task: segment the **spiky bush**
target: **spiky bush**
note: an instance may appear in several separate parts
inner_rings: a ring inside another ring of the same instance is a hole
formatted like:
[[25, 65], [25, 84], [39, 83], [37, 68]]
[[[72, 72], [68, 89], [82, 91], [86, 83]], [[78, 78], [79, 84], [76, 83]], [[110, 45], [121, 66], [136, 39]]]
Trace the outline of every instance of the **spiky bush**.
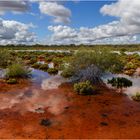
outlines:
[[80, 95], [86, 95], [93, 94], [93, 89], [94, 89], [90, 82], [91, 81], [86, 81], [84, 82], [75, 83], [74, 86], [74, 91]]

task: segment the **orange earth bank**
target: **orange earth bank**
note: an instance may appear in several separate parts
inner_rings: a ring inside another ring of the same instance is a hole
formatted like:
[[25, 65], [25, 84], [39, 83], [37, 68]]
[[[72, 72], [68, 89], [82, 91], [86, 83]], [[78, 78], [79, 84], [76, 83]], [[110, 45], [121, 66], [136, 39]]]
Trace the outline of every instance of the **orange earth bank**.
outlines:
[[[58, 98], [63, 101], [58, 102], [57, 99], [54, 108], [51, 100], [46, 100], [51, 104], [44, 109], [45, 113], [41, 113], [32, 111], [21, 111], [27, 109], [27, 100], [23, 102], [22, 101], [24, 97], [20, 99], [22, 103], [18, 102], [14, 104], [14, 106], [1, 109], [0, 112], [0, 138], [8, 138], [6, 139], [13, 138], [23, 138], [27, 139], [32, 138], [38, 139], [43, 138], [43, 139], [48, 138], [57, 138], [61, 139], [68, 138], [70, 139], [75, 138], [73, 139], [88, 138], [86, 139], [93, 138], [100, 139], [104, 138], [108, 139], [121, 138], [140, 138], [140, 104], [129, 99], [127, 96], [119, 94], [114, 91], [107, 88], [103, 86], [102, 87], [98, 86], [99, 90], [97, 95], [87, 96], [79, 96], [74, 93], [71, 85], [64, 85], [54, 90], [44, 91], [47, 92], [43, 94], [41, 90], [40, 93], [43, 97], [38, 96], [41, 102], [45, 102], [44, 98], [50, 98], [46, 95], [54, 94], [54, 96], [62, 95]], [[0, 94], [0, 98], [3, 98], [8, 90], [11, 88], [12, 92], [16, 91], [16, 87], [14, 85], [10, 87], [8, 86], [4, 84], [3, 88], [1, 82]], [[49, 124], [45, 126], [46, 125], [41, 125], [41, 119], [45, 119], [49, 120]], [[35, 98], [31, 98], [32, 100]], [[34, 100], [38, 102], [38, 100]]]

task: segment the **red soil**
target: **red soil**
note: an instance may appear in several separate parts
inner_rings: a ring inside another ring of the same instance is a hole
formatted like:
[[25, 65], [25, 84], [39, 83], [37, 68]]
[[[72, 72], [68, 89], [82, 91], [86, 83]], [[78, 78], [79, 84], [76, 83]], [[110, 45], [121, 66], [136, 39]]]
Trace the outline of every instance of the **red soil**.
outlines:
[[0, 79], [0, 93], [5, 92], [5, 93], [8, 92], [16, 91], [17, 93], [17, 88], [19, 90], [27, 87], [31, 85], [31, 82], [28, 80], [24, 79], [20, 79], [18, 80], [18, 84], [8, 84], [2, 79]]
[[[130, 100], [127, 96], [121, 95], [115, 92], [104, 87], [99, 87], [100, 91], [97, 95], [87, 96], [80, 96], [73, 93], [71, 85], [64, 85], [58, 89], [49, 92], [54, 92], [58, 94], [66, 95], [68, 104], [65, 108], [64, 112], [58, 115], [53, 115], [47, 111], [47, 107], [45, 110], [45, 113], [40, 114], [31, 112], [27, 112], [23, 114], [21, 114], [17, 111], [14, 110], [14, 108], [10, 109], [0, 110], [0, 138], [37, 138], [35, 139], [44, 138], [58, 138], [62, 139], [67, 138], [71, 139], [73, 138], [77, 139], [84, 138], [90, 139], [88, 138], [105, 138], [109, 139], [120, 138], [140, 138], [140, 104], [136, 102]], [[52, 123], [50, 126], [46, 126], [40, 125], [41, 119], [50, 119]], [[1, 94], [1, 88], [0, 91]]]

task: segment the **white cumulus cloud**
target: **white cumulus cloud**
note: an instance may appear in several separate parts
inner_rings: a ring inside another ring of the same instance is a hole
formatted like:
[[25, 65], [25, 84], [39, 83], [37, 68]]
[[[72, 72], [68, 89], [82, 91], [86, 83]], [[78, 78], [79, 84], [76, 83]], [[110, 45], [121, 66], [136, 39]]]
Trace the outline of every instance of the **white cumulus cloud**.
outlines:
[[0, 14], [3, 14], [8, 11], [13, 12], [18, 12], [19, 13], [27, 11], [29, 8], [29, 4], [27, 0], [1, 0], [0, 3]]
[[3, 20], [1, 17], [0, 20], [0, 44], [25, 44], [23, 43], [27, 44], [34, 43], [36, 40], [36, 36], [33, 32], [29, 32], [29, 29], [33, 27], [33, 25], [31, 24], [25, 24], [17, 21], [11, 20]]
[[41, 12], [41, 13], [54, 17], [54, 22], [57, 23], [69, 23], [70, 21], [71, 11], [67, 8], [60, 4], [56, 2], [52, 2], [42, 1], [40, 2], [39, 3], [39, 8]]
[[79, 44], [84, 43], [84, 44], [101, 43], [103, 42], [108, 43], [135, 43], [140, 41], [140, 11], [139, 13], [140, 5], [140, 0], [119, 0], [115, 2], [112, 2], [114, 3], [108, 5], [104, 5], [100, 10], [100, 11], [103, 15], [112, 16], [116, 17], [116, 20], [109, 23], [91, 28], [85, 27], [80, 27], [79, 29], [75, 29], [67, 26], [57, 25], [59, 26], [49, 26], [48, 29], [53, 32], [52, 37], [51, 35], [51, 40], [58, 43], [58, 42], [62, 44], [63, 42], [68, 44], [69, 43], [75, 43]]

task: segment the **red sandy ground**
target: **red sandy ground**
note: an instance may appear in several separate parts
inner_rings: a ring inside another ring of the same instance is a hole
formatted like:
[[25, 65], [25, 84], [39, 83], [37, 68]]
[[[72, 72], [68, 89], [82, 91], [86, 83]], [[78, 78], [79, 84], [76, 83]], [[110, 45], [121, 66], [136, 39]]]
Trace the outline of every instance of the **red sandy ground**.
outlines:
[[[73, 93], [71, 85], [65, 85], [54, 91], [57, 93], [66, 95], [69, 103], [69, 105], [62, 114], [56, 116], [48, 113], [46, 108], [45, 113], [41, 114], [29, 112], [22, 114], [11, 109], [0, 110], [0, 138], [11, 138], [15, 139], [20, 138], [30, 139], [28, 138], [36, 139], [43, 138], [41, 139], [48, 138], [57, 138], [62, 139], [67, 138], [71, 139], [73, 138], [77, 139], [84, 138], [90, 139], [89, 138], [103, 139], [104, 138], [108, 139], [121, 138], [140, 138], [140, 103], [135, 102], [130, 100], [127, 96], [116, 93], [112, 90], [110, 90], [104, 87], [99, 87], [100, 91], [97, 95], [87, 96], [80, 96]], [[50, 119], [53, 123], [49, 126], [44, 126], [40, 125], [41, 119]], [[0, 94], [1, 92], [2, 88], [0, 90]]]

